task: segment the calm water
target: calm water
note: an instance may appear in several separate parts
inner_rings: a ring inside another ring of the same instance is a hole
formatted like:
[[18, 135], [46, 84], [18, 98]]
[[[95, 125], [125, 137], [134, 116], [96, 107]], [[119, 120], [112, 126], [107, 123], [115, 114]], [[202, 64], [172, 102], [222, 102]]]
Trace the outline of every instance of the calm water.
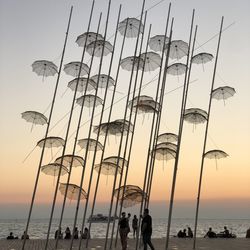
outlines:
[[[250, 224], [250, 220], [238, 220], [230, 219], [228, 220], [224, 219], [222, 220], [200, 219], [198, 226], [197, 236], [202, 238], [210, 226], [216, 233], [222, 231], [224, 226], [226, 225], [230, 231], [234, 233], [239, 237], [245, 237], [246, 231]], [[18, 220], [11, 220], [0, 220], [0, 238], [5, 238], [11, 230], [16, 237], [16, 235], [20, 237], [24, 229], [26, 224], [26, 220], [16, 219]], [[31, 221], [29, 228], [29, 232], [30, 238], [39, 239], [47, 238], [46, 237], [49, 219], [35, 219]], [[153, 219], [153, 238], [160, 238], [165, 237], [166, 233], [167, 223], [167, 219]], [[176, 235], [179, 230], [185, 228], [189, 226], [193, 229], [193, 219], [173, 219], [171, 227], [171, 235]], [[93, 223], [91, 229], [91, 238], [105, 238], [106, 232], [107, 223]], [[65, 230], [66, 226], [72, 227], [73, 223], [73, 219], [64, 219], [62, 227], [63, 231]], [[58, 220], [55, 219], [52, 224], [51, 231], [51, 237], [53, 238], [56, 229], [58, 225]], [[81, 226], [81, 222], [79, 219], [78, 224], [79, 231]]]

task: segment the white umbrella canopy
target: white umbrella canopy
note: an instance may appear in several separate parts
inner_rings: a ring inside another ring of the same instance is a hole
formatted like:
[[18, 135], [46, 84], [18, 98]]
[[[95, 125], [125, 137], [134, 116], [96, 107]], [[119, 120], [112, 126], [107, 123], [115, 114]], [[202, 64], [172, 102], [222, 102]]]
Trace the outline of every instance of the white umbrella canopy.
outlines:
[[79, 47], [84, 47], [86, 43], [86, 46], [90, 44], [92, 42], [96, 40], [104, 40], [103, 36], [100, 34], [93, 32], [86, 32], [82, 34], [77, 37], [76, 42], [77, 43]]
[[140, 57], [145, 63], [144, 67], [144, 71], [147, 72], [153, 71], [160, 67], [161, 62], [161, 58], [160, 55], [154, 52], [149, 52], [145, 53], [142, 53], [140, 56]]
[[37, 146], [42, 147], [44, 146], [48, 148], [56, 147], [60, 147], [64, 146], [65, 141], [61, 137], [57, 137], [51, 136], [40, 140], [37, 142]]
[[89, 68], [87, 64], [76, 61], [75, 61], [64, 65], [64, 72], [69, 75], [74, 77], [78, 77], [80, 71], [80, 76], [85, 76], [83, 75], [89, 74]]
[[[68, 87], [73, 91], [75, 91], [77, 86], [77, 90], [78, 92], [83, 93], [84, 93], [85, 89], [87, 90], [85, 91], [91, 91], [95, 89], [96, 87], [96, 82], [91, 79], [90, 79], [83, 77], [78, 77], [80, 78], [76, 78], [72, 80], [68, 83]], [[78, 87], [77, 85], [77, 81], [78, 83]], [[87, 87], [87, 89], [85, 88]]]
[[116, 188], [114, 192], [114, 196], [117, 197], [118, 197], [118, 193], [119, 195], [119, 199], [123, 198], [122, 197], [122, 193], [124, 188], [124, 197], [127, 194], [131, 194], [131, 193], [143, 191], [142, 190], [139, 186], [135, 185], [125, 185], [125, 187], [123, 186], [119, 187], [121, 188]]
[[34, 62], [33, 62], [31, 66], [32, 66], [32, 71], [36, 73], [38, 76], [42, 76], [44, 81], [44, 78], [50, 76], [54, 76], [58, 71], [57, 72], [57, 67], [53, 62], [45, 60], [38, 60]]
[[67, 197], [70, 201], [73, 200], [78, 200], [79, 195], [79, 191], [81, 193], [80, 196], [80, 200], [87, 199], [87, 192], [86, 194], [85, 190], [74, 184], [68, 183], [70, 184], [64, 183], [60, 183], [59, 190], [62, 195], [65, 195], [66, 193], [66, 188], [68, 187], [67, 193]]
[[66, 166], [62, 165], [59, 163], [52, 163], [45, 165], [41, 166], [41, 172], [45, 173], [46, 175], [50, 175], [54, 177], [59, 175], [59, 172], [61, 168], [61, 172], [60, 175], [62, 176], [68, 173], [68, 170]]
[[212, 91], [212, 98], [218, 100], [223, 100], [225, 106], [225, 100], [233, 96], [236, 92], [234, 88], [227, 86], [222, 86], [217, 88]]
[[176, 155], [176, 151], [172, 149], [171, 149], [168, 147], [162, 147], [154, 149], [155, 154], [155, 158], [160, 161], [167, 161], [173, 159], [175, 159]]
[[173, 143], [169, 142], [161, 142], [163, 143], [158, 143], [155, 148], [157, 149], [164, 148], [169, 148], [175, 151], [177, 151], [177, 145]]
[[167, 142], [171, 142], [171, 143], [179, 141], [178, 140], [178, 136], [176, 134], [172, 133], [163, 133], [159, 135], [158, 134], [157, 141], [158, 143]]
[[206, 111], [199, 108], [189, 108], [184, 110], [186, 111], [184, 112], [185, 114], [194, 113], [198, 113], [202, 115], [207, 119], [208, 115]]
[[[118, 30], [122, 36], [126, 36], [128, 38], [134, 38], [138, 36], [139, 29], [140, 29], [140, 33], [144, 32], [143, 31], [143, 24], [138, 19], [134, 18], [127, 18], [125, 19], [119, 23], [118, 28]], [[126, 35], [125, 33], [126, 31]]]
[[104, 159], [103, 158], [103, 162], [116, 164], [117, 165], [118, 163], [119, 167], [122, 167], [124, 165], [126, 168], [128, 164], [127, 160], [123, 159], [125, 158], [119, 157], [119, 161], [117, 156], [111, 156], [109, 157], [108, 157]]
[[206, 152], [204, 155], [205, 158], [211, 159], [215, 159], [216, 165], [216, 170], [217, 168], [217, 160], [219, 159], [228, 157], [229, 155], [225, 152], [224, 151], [215, 149], [216, 150], [211, 150]]
[[[176, 59], [178, 60], [182, 58], [188, 54], [188, 44], [185, 42], [181, 40], [173, 40], [170, 45], [170, 49], [169, 56], [171, 59]], [[167, 48], [166, 51], [167, 53]]]
[[93, 52], [95, 57], [101, 57], [103, 52], [103, 56], [107, 56], [108, 54], [112, 53], [113, 49], [113, 47], [110, 42], [102, 40], [97, 40], [92, 42], [87, 45], [86, 50], [92, 57]]
[[34, 125], [42, 125], [47, 124], [47, 117], [43, 115], [43, 114], [36, 111], [26, 111], [22, 113], [21, 114], [22, 118], [26, 121], [30, 123], [32, 123], [31, 132], [32, 130]]
[[[152, 37], [151, 37], [149, 41], [149, 45], [150, 49], [151, 49], [157, 52], [161, 51], [166, 48], [167, 43], [168, 45], [169, 39], [170, 38], [163, 36], [165, 35], [157, 35]], [[164, 44], [164, 39], [165, 41], [165, 47]]]
[[169, 66], [168, 65], [167, 72], [168, 74], [175, 75], [179, 76], [180, 75], [184, 74], [186, 70], [186, 65], [181, 63], [175, 63], [173, 64]]
[[81, 106], [84, 105], [86, 107], [90, 108], [94, 106], [95, 103], [95, 107], [102, 105], [103, 101], [100, 97], [94, 95], [88, 94], [86, 95], [84, 95], [76, 99], [76, 103]]
[[84, 160], [81, 156], [73, 155], [63, 155], [65, 156], [61, 156], [56, 159], [54, 163], [61, 164], [62, 161], [62, 165], [68, 168], [73, 167], [80, 167], [84, 166]]
[[113, 78], [111, 76], [104, 74], [97, 75], [99, 74], [92, 76], [91, 78], [96, 84], [96, 86], [99, 78], [98, 88], [106, 88], [107, 84], [108, 86], [109, 87], [114, 86], [115, 82]]
[[128, 56], [130, 57], [123, 58], [120, 63], [122, 69], [129, 71], [135, 70], [133, 71], [136, 71], [138, 67], [140, 71], [143, 67], [143, 61], [140, 57], [132, 56]]
[[152, 97], [145, 95], [139, 95], [141, 96], [137, 96], [132, 99], [134, 100], [130, 100], [128, 104], [129, 109], [130, 108], [132, 104], [133, 101], [133, 105], [136, 105], [140, 103], [140, 102], [147, 101], [154, 101], [153, 97]]
[[100, 142], [95, 139], [89, 138], [84, 138], [86, 139], [82, 139], [78, 140], [78, 145], [79, 145], [81, 149], [86, 149], [87, 147], [87, 143], [88, 145], [88, 151], [94, 151], [96, 147], [96, 151], [98, 151], [103, 150], [103, 146]]
[[192, 62], [198, 64], [204, 64], [208, 62], [212, 61], [213, 57], [214, 58], [212, 54], [203, 52], [198, 54], [197, 54], [192, 57]]
[[96, 164], [94, 168], [98, 173], [100, 168], [101, 168], [101, 174], [109, 176], [107, 175], [115, 175], [116, 171], [117, 171], [118, 174], [121, 174], [121, 169], [122, 171], [121, 167], [113, 163], [109, 162], [103, 162], [100, 164]]
[[207, 117], [206, 117], [203, 115], [197, 112], [189, 112], [191, 113], [184, 114], [184, 120], [195, 125], [199, 124], [204, 123], [207, 121]]

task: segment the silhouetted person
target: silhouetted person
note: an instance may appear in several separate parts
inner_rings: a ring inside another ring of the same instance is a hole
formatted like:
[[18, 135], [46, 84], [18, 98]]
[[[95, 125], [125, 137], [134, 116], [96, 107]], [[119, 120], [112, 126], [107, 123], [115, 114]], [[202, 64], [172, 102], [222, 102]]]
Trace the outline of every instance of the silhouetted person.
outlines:
[[90, 239], [90, 235], [89, 231], [87, 227], [86, 228], [85, 226], [84, 231], [81, 236], [83, 240], [84, 239]]
[[71, 239], [71, 232], [68, 226], [65, 231], [65, 235], [64, 239]]
[[246, 238], [250, 238], [250, 227], [249, 227], [246, 232]]
[[130, 222], [129, 224], [131, 215], [129, 212], [127, 217], [128, 227], [128, 234], [131, 230], [130, 229]]
[[122, 250], [126, 250], [127, 248], [127, 238], [129, 227], [128, 223], [128, 219], [126, 217], [126, 213], [124, 212], [122, 212], [122, 216], [119, 221], [118, 225], [119, 227], [120, 238], [121, 240]]
[[25, 233], [27, 232], [25, 231], [24, 230], [22, 237], [21, 235], [21, 239], [26, 239], [24, 238], [29, 239], [29, 235]]
[[193, 233], [190, 227], [188, 227], [187, 237], [192, 238], [193, 238]]
[[181, 230], [178, 232], [177, 237], [182, 238], [183, 238], [187, 237], [186, 233], [186, 229], [182, 230], [184, 231]]
[[10, 232], [9, 237], [8, 235], [6, 239], [9, 240], [15, 239], [14, 234], [13, 236], [13, 232]]
[[209, 230], [204, 237], [204, 238], [208, 237], [209, 238], [216, 238], [217, 236], [215, 232], [213, 232], [211, 227], [210, 226]]
[[225, 238], [231, 237], [230, 236], [230, 235], [229, 231], [226, 226], [224, 226], [224, 230], [223, 233]]
[[151, 241], [152, 229], [152, 219], [150, 215], [149, 216], [149, 211], [146, 207], [146, 209], [144, 209], [144, 213], [142, 221], [141, 230], [142, 236], [143, 238], [144, 250], [147, 250], [147, 245], [149, 245], [152, 250], [154, 250], [155, 249]]
[[136, 215], [134, 215], [132, 222], [133, 233], [133, 237], [135, 238], [135, 234], [139, 233], [138, 232], [137, 229], [138, 231], [138, 219]]
[[73, 231], [73, 237], [74, 239], [78, 239], [79, 237], [79, 232], [77, 227], [75, 227]]
[[55, 235], [54, 238], [57, 239], [58, 238], [59, 239], [63, 239], [63, 235], [61, 231], [61, 227], [58, 227], [60, 228], [55, 231]]

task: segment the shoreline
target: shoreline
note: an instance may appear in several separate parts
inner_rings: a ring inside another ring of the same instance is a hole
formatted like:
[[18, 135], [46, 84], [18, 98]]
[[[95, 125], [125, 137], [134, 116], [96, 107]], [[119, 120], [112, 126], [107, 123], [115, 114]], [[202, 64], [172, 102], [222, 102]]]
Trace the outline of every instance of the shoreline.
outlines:
[[[197, 238], [196, 245], [196, 249], [201, 250], [250, 250], [250, 239], [246, 238], [225, 239], [221, 238], [210, 239], [204, 238]], [[191, 250], [193, 245], [193, 240], [189, 238], [176, 238], [174, 237], [170, 239], [169, 246], [168, 250]], [[0, 239], [0, 250], [17, 250], [21, 249], [22, 244], [22, 240], [19, 239], [13, 240]], [[44, 249], [45, 244], [46, 240], [36, 239], [31, 239], [26, 241], [25, 249], [30, 250], [40, 250]], [[90, 239], [88, 248], [85, 247], [86, 240], [82, 240], [82, 245], [81, 249], [87, 249], [91, 250], [98, 249], [102, 249], [105, 241], [104, 239]], [[165, 249], [165, 240], [163, 237], [162, 239], [152, 238], [152, 242], [156, 250], [161, 250]], [[63, 250], [69, 250], [70, 240], [59, 240], [58, 249]], [[136, 240], [129, 238], [128, 241], [128, 249], [135, 249]], [[54, 250], [55, 240], [49, 240], [49, 245], [48, 249]], [[73, 249], [78, 249], [79, 240], [74, 240]], [[115, 249], [121, 250], [120, 238]]]

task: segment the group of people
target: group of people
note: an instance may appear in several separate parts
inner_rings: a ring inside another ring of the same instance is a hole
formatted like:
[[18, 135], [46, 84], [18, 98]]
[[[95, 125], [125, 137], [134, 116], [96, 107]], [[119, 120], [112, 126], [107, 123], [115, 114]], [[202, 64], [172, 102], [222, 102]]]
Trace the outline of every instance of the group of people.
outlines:
[[193, 233], [190, 227], [188, 227], [188, 230], [184, 229], [182, 230], [184, 231], [180, 230], [177, 234], [177, 237], [180, 238], [184, 238], [188, 237], [189, 238], [193, 238]]
[[[84, 228], [84, 232], [81, 232], [80, 230], [80, 234], [78, 229], [76, 226], [71, 234], [71, 231], [69, 227], [68, 226], [65, 231], [65, 234], [64, 239], [71, 239], [73, 237], [75, 239], [79, 239], [80, 236], [83, 239], [88, 239], [90, 238], [90, 234], [88, 228], [86, 227]], [[63, 239], [63, 234], [61, 230], [61, 228], [60, 228], [55, 231], [55, 239]]]
[[[13, 232], [9, 232], [11, 233], [5, 238], [8, 240], [19, 239], [18, 236], [14, 236]], [[29, 239], [29, 235], [25, 233], [27, 232], [25, 231], [24, 231], [22, 236], [21, 237], [22, 240], [26, 238], [27, 239]]]
[[[149, 245], [151, 249], [151, 250], [155, 249], [151, 241], [152, 229], [152, 219], [150, 215], [149, 214], [149, 210], [145, 208], [143, 216], [141, 216], [142, 220], [141, 225], [141, 232], [143, 241], [144, 249], [145, 250], [147, 250], [147, 245]], [[120, 239], [121, 239], [122, 250], [126, 250], [127, 248], [127, 244], [128, 234], [130, 231], [130, 227], [129, 222], [131, 215], [129, 212], [127, 218], [125, 212], [123, 212], [118, 224], [119, 228]], [[133, 237], [138, 236], [138, 219], [136, 215], [134, 215], [132, 222], [133, 233]]]
[[208, 237], [209, 238], [215, 238], [219, 237], [220, 238], [236, 238], [236, 235], [233, 234], [229, 232], [229, 231], [226, 226], [224, 226], [224, 230], [221, 232], [217, 234], [213, 231], [211, 227], [210, 227], [208, 231], [205, 235], [204, 238]]

